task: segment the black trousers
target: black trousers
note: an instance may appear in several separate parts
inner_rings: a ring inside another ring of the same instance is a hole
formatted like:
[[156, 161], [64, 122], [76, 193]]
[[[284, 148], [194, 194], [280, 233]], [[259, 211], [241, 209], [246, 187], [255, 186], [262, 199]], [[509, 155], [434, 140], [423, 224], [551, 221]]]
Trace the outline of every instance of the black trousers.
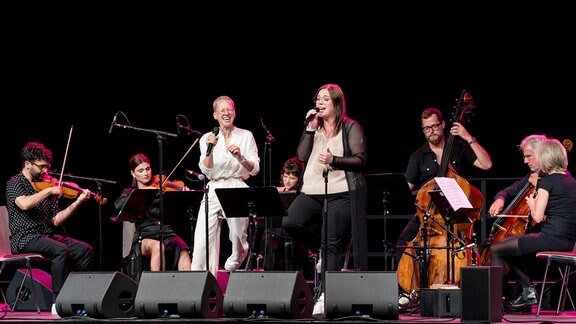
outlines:
[[[332, 194], [326, 196], [322, 195], [311, 195], [301, 194], [297, 196], [289, 208], [287, 216], [283, 218], [282, 227], [292, 236], [294, 243], [294, 263], [301, 263], [294, 268], [303, 268], [308, 261], [307, 254], [308, 250], [316, 253], [320, 247], [322, 230], [324, 199], [327, 198], [327, 237], [325, 241], [327, 242], [327, 260], [323, 260], [326, 264], [327, 271], [340, 271], [343, 265], [342, 255], [350, 239], [351, 227], [351, 217], [350, 196], [348, 192], [344, 193]], [[305, 248], [298, 248], [298, 242], [300, 246]]]
[[51, 260], [52, 289], [55, 301], [68, 275], [72, 271], [89, 271], [92, 267], [94, 255], [94, 250], [89, 244], [72, 238], [67, 236], [58, 235], [39, 237], [31, 240], [19, 253], [38, 253]]

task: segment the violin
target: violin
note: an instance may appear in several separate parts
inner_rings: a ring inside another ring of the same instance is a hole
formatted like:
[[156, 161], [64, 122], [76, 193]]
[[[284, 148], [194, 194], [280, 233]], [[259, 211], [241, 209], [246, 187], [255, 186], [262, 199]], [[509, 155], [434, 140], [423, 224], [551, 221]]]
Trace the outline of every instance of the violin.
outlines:
[[160, 176], [156, 174], [153, 178], [151, 186], [158, 188], [160, 187], [160, 183], [162, 183], [162, 189], [165, 191], [184, 191], [188, 189], [185, 185], [183, 181], [175, 180], [174, 181], [168, 180], [163, 176], [163, 181], [160, 180]]
[[[41, 181], [37, 181], [33, 183], [37, 192], [38, 192], [47, 188], [56, 186], [60, 186], [62, 189], [62, 195], [64, 198], [73, 199], [77, 198], [84, 190], [76, 184], [72, 182], [61, 182], [54, 178], [47, 175]], [[90, 192], [91, 196], [100, 204], [107, 204], [107, 198], [103, 198], [99, 195]]]

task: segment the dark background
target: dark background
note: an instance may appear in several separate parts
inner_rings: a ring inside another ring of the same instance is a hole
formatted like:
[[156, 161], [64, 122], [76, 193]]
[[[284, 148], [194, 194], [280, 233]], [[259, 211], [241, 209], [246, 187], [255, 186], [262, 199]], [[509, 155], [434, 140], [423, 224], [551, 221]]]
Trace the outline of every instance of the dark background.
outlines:
[[[439, 17], [417, 21], [418, 25], [408, 28], [413, 21], [391, 22], [392, 13], [377, 15], [366, 8], [362, 16], [351, 10], [349, 20], [360, 19], [361, 23], [327, 27], [308, 12], [301, 12], [309, 24], [295, 16], [268, 18], [250, 22], [249, 18], [218, 17], [214, 24], [199, 24], [200, 13], [186, 19], [158, 15], [165, 24], [149, 13], [133, 22], [120, 16], [95, 19], [77, 15], [66, 20], [50, 19], [32, 23], [22, 21], [9, 30], [5, 45], [2, 96], [4, 126], [1, 147], [4, 159], [3, 181], [21, 170], [20, 151], [27, 141], [41, 141], [54, 152], [53, 170], [62, 170], [66, 153], [64, 173], [88, 179], [66, 178], [82, 187], [97, 191], [95, 178], [117, 182], [102, 184], [102, 195], [110, 201], [100, 209], [94, 201], [87, 202], [66, 226], [69, 233], [104, 249], [103, 269], [116, 269], [120, 261], [120, 224], [113, 224], [109, 218], [116, 215], [112, 202], [131, 179], [127, 162], [131, 155], [142, 152], [151, 157], [155, 171], [159, 171], [159, 142], [162, 143], [164, 172], [174, 172], [170, 179], [184, 181], [190, 188], [201, 189], [201, 183], [187, 181], [184, 169], [197, 169], [199, 150], [196, 146], [186, 155], [196, 136], [181, 134], [158, 140], [154, 130], [176, 135], [176, 115], [186, 115], [192, 129], [205, 133], [218, 124], [212, 119], [212, 102], [219, 95], [229, 95], [235, 100], [237, 112], [236, 125], [254, 132], [261, 157], [261, 173], [250, 180], [249, 185], [278, 184], [280, 167], [284, 160], [294, 155], [306, 112], [313, 107], [314, 92], [324, 83], [338, 83], [345, 91], [349, 116], [363, 125], [368, 143], [368, 166], [365, 173], [403, 173], [410, 154], [424, 143], [419, 117], [422, 108], [434, 106], [442, 110], [448, 120], [462, 90], [470, 91], [478, 108], [467, 129], [491, 154], [494, 164], [491, 171], [471, 173], [470, 177], [520, 177], [528, 172], [516, 147], [524, 136], [535, 133], [573, 140], [575, 134], [570, 115], [573, 108], [574, 51], [565, 37], [572, 26], [559, 17], [547, 18], [553, 21], [545, 27], [524, 17], [512, 22], [503, 13], [490, 17], [460, 17]], [[262, 120], [276, 139], [266, 150], [269, 154], [264, 165], [266, 135], [261, 124]], [[119, 124], [135, 126], [138, 130], [116, 127], [109, 133], [111, 122], [117, 111]], [[328, 18], [339, 20], [343, 16], [324, 13]], [[502, 181], [494, 191], [510, 182]]]

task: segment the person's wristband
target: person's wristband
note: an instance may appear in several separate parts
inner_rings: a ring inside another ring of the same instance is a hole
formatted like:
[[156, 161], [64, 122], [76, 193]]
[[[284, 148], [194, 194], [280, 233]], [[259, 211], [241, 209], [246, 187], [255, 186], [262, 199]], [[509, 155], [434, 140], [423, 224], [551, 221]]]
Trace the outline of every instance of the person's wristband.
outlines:
[[472, 137], [468, 142], [469, 145], [471, 145], [475, 143], [477, 143], [477, 141], [475, 137]]
[[312, 130], [306, 129], [306, 134], [315, 134], [316, 130]]

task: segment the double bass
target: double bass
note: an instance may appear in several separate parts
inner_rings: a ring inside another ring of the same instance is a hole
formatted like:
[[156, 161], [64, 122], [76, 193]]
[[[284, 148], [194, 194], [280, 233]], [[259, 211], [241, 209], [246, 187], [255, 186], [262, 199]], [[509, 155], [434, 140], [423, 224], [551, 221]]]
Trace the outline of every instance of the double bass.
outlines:
[[[407, 292], [411, 293], [420, 288], [428, 288], [434, 285], [452, 284], [459, 281], [460, 273], [460, 267], [468, 265], [472, 258], [468, 255], [475, 252], [464, 249], [453, 256], [450, 246], [454, 247], [454, 235], [449, 235], [444, 228], [448, 226], [445, 222], [440, 212], [432, 201], [428, 191], [440, 189], [435, 180], [431, 179], [420, 188], [416, 197], [417, 210], [416, 214], [420, 219], [420, 229], [415, 239], [408, 244], [398, 263], [398, 279], [400, 288]], [[468, 183], [466, 179], [458, 175], [450, 164], [455, 138], [451, 133], [446, 142], [443, 150], [441, 164], [437, 173], [437, 177], [447, 177], [454, 178], [465, 194], [476, 212], [468, 215], [469, 222], [450, 224], [453, 233], [462, 235], [464, 240], [467, 244], [472, 241], [470, 235], [473, 221], [477, 220], [484, 203], [483, 194], [476, 188]], [[464, 90], [456, 101], [455, 110], [451, 120], [465, 125], [469, 119], [472, 110], [476, 107], [469, 92]], [[434, 221], [427, 219], [429, 215], [434, 217]]]

